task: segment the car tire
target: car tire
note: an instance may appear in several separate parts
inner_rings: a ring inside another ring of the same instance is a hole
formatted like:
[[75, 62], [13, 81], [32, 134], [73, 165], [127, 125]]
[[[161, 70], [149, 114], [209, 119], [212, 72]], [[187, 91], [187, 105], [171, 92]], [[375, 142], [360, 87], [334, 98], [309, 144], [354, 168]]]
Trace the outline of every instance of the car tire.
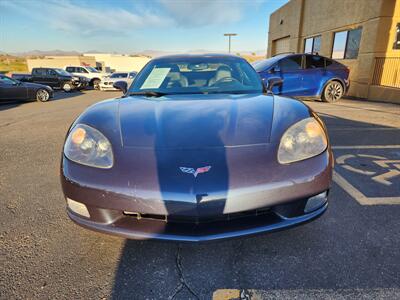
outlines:
[[62, 89], [66, 92], [71, 92], [73, 89], [73, 87], [71, 83], [69, 82], [65, 82], [62, 87]]
[[344, 94], [344, 88], [342, 84], [338, 81], [334, 80], [335, 81], [330, 81], [325, 87], [322, 94], [322, 101], [324, 102], [333, 103], [337, 102], [341, 99]]
[[50, 98], [50, 93], [45, 89], [39, 89], [38, 91], [37, 89], [36, 96], [36, 100], [40, 102], [47, 102]]
[[96, 90], [100, 90], [100, 82], [102, 82], [98, 79], [94, 79], [92, 82], [93, 88]]

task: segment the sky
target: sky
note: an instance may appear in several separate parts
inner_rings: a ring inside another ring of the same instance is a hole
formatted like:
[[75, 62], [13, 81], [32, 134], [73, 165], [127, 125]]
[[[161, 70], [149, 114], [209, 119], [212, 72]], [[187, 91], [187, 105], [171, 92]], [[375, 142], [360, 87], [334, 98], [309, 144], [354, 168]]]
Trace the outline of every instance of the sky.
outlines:
[[174, 52], [184, 52], [202, 50], [221, 52], [228, 49], [228, 39], [222, 35], [230, 31], [239, 34], [232, 39], [232, 52], [255, 51], [266, 51], [269, 15], [288, 1], [284, 0], [185, 0], [80, 0], [0, 0], [0, 52], [17, 53], [35, 50], [58, 50], [86, 52], [90, 51], [128, 53], [141, 52], [147, 50]]

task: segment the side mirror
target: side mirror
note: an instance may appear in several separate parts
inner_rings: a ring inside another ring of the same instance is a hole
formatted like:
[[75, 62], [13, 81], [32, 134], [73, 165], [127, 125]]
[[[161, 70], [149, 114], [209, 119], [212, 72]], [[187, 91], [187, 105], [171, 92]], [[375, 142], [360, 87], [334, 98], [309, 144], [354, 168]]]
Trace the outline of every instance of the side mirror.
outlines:
[[127, 92], [128, 86], [126, 82], [124, 81], [118, 81], [114, 83], [113, 86], [115, 88], [122, 91], [125, 94]]
[[272, 91], [273, 87], [276, 86], [282, 86], [283, 82], [283, 79], [279, 77], [272, 77], [267, 79], [267, 89], [268, 91]]

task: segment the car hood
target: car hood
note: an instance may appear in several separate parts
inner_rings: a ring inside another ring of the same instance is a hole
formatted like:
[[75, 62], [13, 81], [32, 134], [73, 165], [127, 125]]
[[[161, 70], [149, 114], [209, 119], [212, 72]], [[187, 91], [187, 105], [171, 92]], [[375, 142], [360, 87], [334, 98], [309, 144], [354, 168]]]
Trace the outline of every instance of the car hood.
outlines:
[[130, 97], [119, 99], [119, 117], [122, 142], [124, 147], [146, 147], [172, 149], [198, 149], [208, 147], [224, 147], [268, 143], [270, 139], [273, 111], [273, 97], [259, 94], [255, 95], [251, 94], [243, 95], [217, 94], [219, 95], [173, 95], [156, 98], [136, 97]]

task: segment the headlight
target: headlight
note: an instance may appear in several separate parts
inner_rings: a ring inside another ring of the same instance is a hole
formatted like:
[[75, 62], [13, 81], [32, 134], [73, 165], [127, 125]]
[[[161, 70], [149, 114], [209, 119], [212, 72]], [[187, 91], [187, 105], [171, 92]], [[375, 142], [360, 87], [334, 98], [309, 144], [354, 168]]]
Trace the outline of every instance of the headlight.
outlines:
[[78, 124], [73, 129], [68, 136], [64, 146], [64, 155], [69, 159], [77, 163], [93, 167], [109, 169], [113, 166], [113, 154], [111, 145], [107, 138], [102, 133], [95, 129], [84, 124]]
[[284, 134], [281, 139], [278, 152], [278, 163], [285, 164], [302, 160], [313, 157], [323, 152], [327, 147], [327, 139], [324, 131], [321, 126], [315, 118], [310, 117], [300, 121], [291, 126]]

